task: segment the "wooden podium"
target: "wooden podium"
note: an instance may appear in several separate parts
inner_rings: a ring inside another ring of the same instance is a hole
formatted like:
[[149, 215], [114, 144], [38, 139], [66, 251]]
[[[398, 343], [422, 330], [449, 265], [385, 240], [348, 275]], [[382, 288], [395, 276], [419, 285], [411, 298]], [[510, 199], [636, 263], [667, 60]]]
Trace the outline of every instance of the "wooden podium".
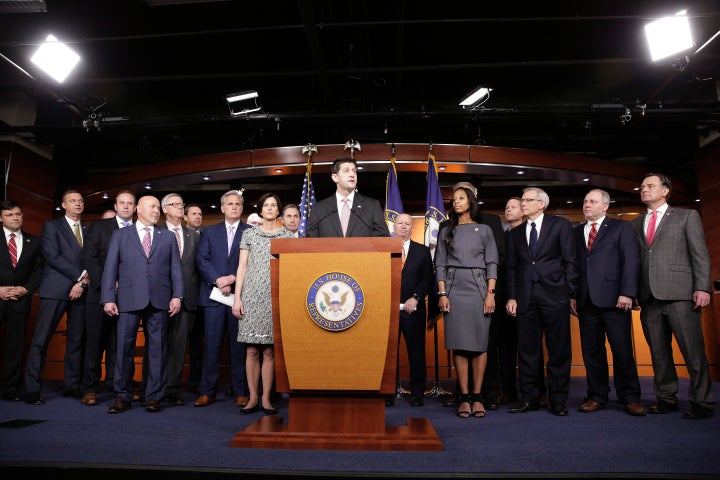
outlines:
[[271, 260], [272, 301], [275, 349], [276, 389], [289, 394], [288, 422], [283, 424], [283, 416], [265, 416], [236, 434], [231, 441], [232, 447], [253, 448], [336, 450], [438, 451], [443, 447], [429, 420], [422, 418], [408, 418], [406, 426], [387, 426], [385, 422], [385, 397], [396, 393], [396, 380], [402, 244], [399, 238], [365, 238], [273, 239], [270, 252], [278, 258]]

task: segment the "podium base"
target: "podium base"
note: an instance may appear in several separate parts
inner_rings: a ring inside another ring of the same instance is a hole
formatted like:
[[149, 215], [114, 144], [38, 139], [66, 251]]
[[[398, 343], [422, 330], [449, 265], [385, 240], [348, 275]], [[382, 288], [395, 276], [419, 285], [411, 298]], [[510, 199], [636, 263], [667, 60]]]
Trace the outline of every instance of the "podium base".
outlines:
[[230, 442], [231, 447], [248, 448], [321, 450], [405, 451], [443, 451], [442, 444], [429, 420], [424, 418], [407, 418], [407, 426], [386, 426], [384, 432], [356, 432], [350, 433], [291, 431], [287, 424], [282, 424], [283, 416], [265, 416], [236, 434]]

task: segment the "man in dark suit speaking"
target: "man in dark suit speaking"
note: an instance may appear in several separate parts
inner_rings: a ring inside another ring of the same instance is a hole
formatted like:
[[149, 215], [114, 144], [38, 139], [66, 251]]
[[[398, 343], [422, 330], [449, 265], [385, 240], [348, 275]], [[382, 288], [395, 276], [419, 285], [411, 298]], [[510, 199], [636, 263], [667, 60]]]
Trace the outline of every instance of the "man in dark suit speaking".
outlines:
[[310, 214], [306, 231], [306, 237], [390, 237], [388, 227], [385, 221], [383, 211], [378, 201], [355, 192], [357, 180], [356, 160], [349, 158], [336, 159], [332, 166], [332, 179], [337, 185], [336, 194], [318, 202], [314, 210]]
[[144, 196], [138, 201], [136, 225], [116, 230], [110, 242], [101, 286], [101, 301], [108, 316], [119, 315], [117, 327], [118, 346], [115, 379], [116, 402], [109, 408], [108, 413], [120, 413], [130, 409], [133, 389], [134, 355], [138, 327], [142, 319], [145, 334], [148, 365], [148, 380], [146, 390], [146, 410], [157, 413], [160, 409], [160, 401], [164, 394], [167, 375], [167, 342], [168, 318], [180, 312], [183, 295], [183, 283], [181, 259], [174, 234], [155, 225], [160, 217], [160, 202], [154, 196]]
[[610, 390], [607, 354], [605, 344], [606, 336], [612, 350], [615, 391], [619, 401], [624, 405], [627, 413], [634, 416], [645, 416], [645, 411], [640, 402], [641, 390], [633, 353], [631, 312], [633, 300], [637, 294], [637, 283], [639, 267], [639, 252], [636, 238], [630, 223], [605, 216], [611, 200], [607, 191], [593, 189], [584, 197], [583, 212], [587, 222], [576, 226], [573, 230], [578, 258], [579, 279], [576, 299], [571, 299], [571, 312], [579, 317], [581, 345], [587, 380], [587, 399], [579, 408], [580, 412], [591, 413], [605, 408]]

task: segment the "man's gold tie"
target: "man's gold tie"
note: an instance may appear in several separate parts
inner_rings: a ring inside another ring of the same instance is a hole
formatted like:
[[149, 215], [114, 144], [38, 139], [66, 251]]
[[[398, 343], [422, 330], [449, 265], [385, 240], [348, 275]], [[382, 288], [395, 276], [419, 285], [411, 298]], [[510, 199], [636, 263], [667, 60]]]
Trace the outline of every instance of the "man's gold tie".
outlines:
[[80, 231], [80, 225], [79, 223], [75, 223], [73, 227], [74, 231], [74, 234], [79, 245], [82, 250], [83, 244], [82, 237]]

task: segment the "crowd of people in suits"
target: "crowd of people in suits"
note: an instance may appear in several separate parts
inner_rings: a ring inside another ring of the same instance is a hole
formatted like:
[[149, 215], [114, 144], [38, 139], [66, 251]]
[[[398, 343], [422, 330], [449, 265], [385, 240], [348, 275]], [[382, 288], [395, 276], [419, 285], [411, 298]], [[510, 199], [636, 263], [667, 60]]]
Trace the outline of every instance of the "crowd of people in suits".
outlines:
[[[671, 179], [653, 172], [641, 180], [640, 197], [648, 212], [631, 223], [608, 217], [609, 193], [599, 189], [590, 189], [583, 202], [584, 223], [574, 226], [563, 217], [546, 213], [551, 201], [546, 191], [532, 186], [506, 202], [504, 226], [498, 216], [479, 211], [476, 187], [464, 181], [454, 186], [447, 220], [440, 225], [436, 250], [411, 240], [414, 219], [408, 214], [396, 215], [391, 232], [403, 241], [399, 329], [406, 344], [410, 371], [408, 402], [414, 407], [422, 407], [426, 393], [425, 335], [428, 315], [443, 314], [446, 349], [452, 350], [457, 386], [445, 403], [461, 418], [481, 418], [507, 404], [516, 415], [548, 407], [556, 416], [567, 416], [571, 363], [570, 315], [578, 317], [588, 394], [578, 410], [589, 414], [606, 408], [611, 393], [606, 341], [612, 350], [615, 395], [630, 416], [678, 411], [678, 378], [673, 358], [672, 339], [678, 342], [690, 375], [688, 419], [711, 418], [715, 404], [702, 330], [701, 309], [711, 304], [710, 260], [699, 215], [694, 210], [669, 207]], [[221, 222], [202, 227], [202, 209], [173, 192], [160, 199], [148, 194], [138, 199], [127, 189], [116, 194], [114, 214], [88, 225], [81, 221], [85, 201], [79, 191], [67, 190], [61, 198], [65, 216], [44, 223], [41, 239], [22, 230], [22, 206], [9, 200], [0, 203], [5, 242], [0, 242], [0, 321], [5, 323], [3, 399], [42, 406], [42, 373], [52, 335], [64, 315], [67, 327], [64, 361], [64, 394], [88, 406], [97, 405], [100, 391], [110, 387], [116, 394], [108, 413], [126, 413], [137, 400], [150, 412], [186, 404], [181, 393], [186, 354], [191, 359], [186, 388], [197, 395], [194, 407], [208, 407], [218, 396], [222, 350], [227, 344], [230, 366], [230, 394], [243, 415], [261, 411], [275, 415], [274, 362], [270, 283], [270, 240], [297, 237], [301, 211], [294, 203], [283, 206], [275, 193], [262, 196], [255, 226], [241, 221], [244, 199], [241, 191], [227, 191], [220, 199]], [[336, 159], [330, 175], [337, 188], [335, 194], [317, 203], [308, 218], [306, 237], [367, 237], [392, 235], [379, 201], [357, 193], [357, 170], [353, 158]], [[644, 408], [633, 350], [631, 311], [637, 307], [653, 363], [655, 404]], [[25, 364], [23, 348], [33, 292], [41, 300]], [[135, 351], [140, 324], [145, 338], [141, 382], [135, 382]], [[394, 405], [395, 395], [386, 398], [386, 406]]]

